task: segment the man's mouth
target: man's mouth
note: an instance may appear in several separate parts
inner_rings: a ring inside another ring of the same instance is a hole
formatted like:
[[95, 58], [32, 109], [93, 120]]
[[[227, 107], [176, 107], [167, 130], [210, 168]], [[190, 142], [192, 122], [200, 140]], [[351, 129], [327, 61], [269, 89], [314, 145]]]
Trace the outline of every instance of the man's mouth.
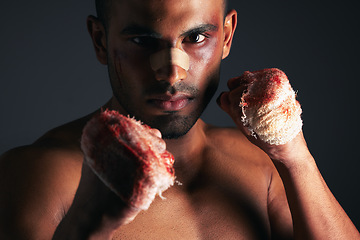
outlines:
[[170, 112], [179, 111], [186, 107], [193, 98], [187, 95], [183, 94], [168, 95], [164, 94], [165, 95], [159, 95], [153, 96], [147, 100], [148, 103], [154, 107], [162, 111], [163, 112]]

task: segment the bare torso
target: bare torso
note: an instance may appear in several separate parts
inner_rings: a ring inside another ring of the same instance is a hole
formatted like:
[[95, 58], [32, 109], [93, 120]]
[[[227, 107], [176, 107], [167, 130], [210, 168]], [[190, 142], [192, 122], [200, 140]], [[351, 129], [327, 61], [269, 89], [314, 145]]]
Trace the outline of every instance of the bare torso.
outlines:
[[[206, 140], [199, 154], [193, 157], [201, 158], [200, 166], [191, 166], [191, 174], [186, 175], [186, 166], [181, 165], [175, 166], [175, 171], [179, 173], [177, 180], [182, 184], [177, 183], [163, 194], [165, 200], [157, 197], [148, 210], [140, 213], [133, 222], [119, 228], [113, 239], [263, 239], [270, 238], [271, 230], [269, 212], [269, 194], [272, 178], [277, 174], [269, 158], [261, 151], [247, 141], [240, 131], [233, 129], [221, 129], [209, 126], [203, 123]], [[33, 162], [21, 162], [15, 163], [23, 166], [16, 174], [22, 175], [32, 189], [40, 189], [36, 198], [30, 190], [17, 197], [27, 199], [29, 207], [36, 206], [29, 211], [34, 219], [38, 219], [37, 225], [42, 222], [46, 224], [52, 222], [51, 227], [55, 228], [71, 205], [81, 175], [82, 155], [79, 144], [82, 128], [89, 118], [85, 118], [63, 126], [50, 132], [36, 142], [34, 146], [25, 148], [22, 154], [43, 155]], [[288, 207], [284, 204], [284, 213], [279, 213], [280, 218], [289, 219]], [[15, 181], [15, 188], [24, 183]], [[16, 173], [6, 173], [10, 179]], [[281, 185], [275, 191], [284, 192]], [[29, 172], [39, 174], [33, 177]], [[292, 223], [288, 221], [289, 227]]]
[[[254, 163], [249, 159], [243, 158], [247, 155], [227, 152], [230, 148], [234, 149], [235, 146], [221, 146], [217, 143], [212, 146], [208, 145], [202, 156], [204, 160], [200, 169], [190, 182], [183, 185], [176, 185], [164, 193], [165, 201], [158, 198], [153, 202], [149, 210], [141, 213], [133, 222], [120, 228], [118, 232], [119, 239], [243, 239], [265, 239], [270, 233], [270, 227], [267, 212], [267, 197], [271, 174], [271, 168], [262, 168], [266, 163], [260, 160], [261, 154], [253, 158]], [[239, 150], [243, 148], [238, 146]]]

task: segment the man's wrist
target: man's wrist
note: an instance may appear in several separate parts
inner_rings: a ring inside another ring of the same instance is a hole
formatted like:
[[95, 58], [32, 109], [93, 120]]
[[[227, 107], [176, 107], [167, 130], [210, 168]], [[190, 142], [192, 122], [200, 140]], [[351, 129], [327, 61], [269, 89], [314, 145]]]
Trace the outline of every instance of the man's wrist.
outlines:
[[304, 163], [304, 168], [308, 164], [314, 165], [315, 161], [310, 152], [308, 148], [302, 133], [299, 134], [299, 135], [289, 142], [283, 145], [266, 145], [264, 150], [276, 165], [282, 165], [288, 169], [301, 167]]

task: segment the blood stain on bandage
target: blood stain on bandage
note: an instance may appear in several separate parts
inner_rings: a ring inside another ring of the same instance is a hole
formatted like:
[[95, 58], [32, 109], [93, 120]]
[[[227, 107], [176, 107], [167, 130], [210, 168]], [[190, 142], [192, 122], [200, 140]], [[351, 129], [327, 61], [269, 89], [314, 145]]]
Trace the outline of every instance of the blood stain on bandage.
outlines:
[[278, 69], [272, 68], [252, 72], [246, 71], [239, 79], [247, 84], [247, 89], [243, 94], [239, 106], [241, 107], [243, 115], [242, 120], [243, 124], [249, 129], [253, 136], [257, 136], [262, 140], [270, 144], [280, 145], [291, 141], [301, 131], [302, 125], [301, 115], [302, 111], [299, 103], [296, 99], [296, 94], [292, 88], [285, 73]]
[[105, 110], [91, 119], [84, 128], [81, 142], [81, 146], [85, 156], [85, 161], [99, 178], [126, 203], [131, 206], [138, 209], [147, 210], [157, 194], [162, 198], [162, 192], [174, 184], [175, 177], [173, 168], [174, 158], [172, 154], [166, 150], [166, 144], [150, 127], [133, 118], [127, 117], [115, 111]]

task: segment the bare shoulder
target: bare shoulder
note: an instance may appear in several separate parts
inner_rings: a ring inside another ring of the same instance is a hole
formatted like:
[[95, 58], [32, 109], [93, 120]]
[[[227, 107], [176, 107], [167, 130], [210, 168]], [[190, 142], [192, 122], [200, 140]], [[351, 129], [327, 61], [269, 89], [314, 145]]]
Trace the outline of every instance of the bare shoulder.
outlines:
[[58, 224], [66, 213], [71, 204], [77, 188], [80, 179], [83, 156], [79, 146], [81, 133], [83, 127], [87, 119], [83, 119], [72, 122], [51, 130], [31, 145], [23, 146], [13, 149], [0, 156], [0, 237], [5, 236], [10, 236], [19, 239], [38, 239], [46, 236], [50, 237]]
[[275, 168], [267, 155], [260, 149], [248, 141], [241, 131], [235, 128], [221, 128], [210, 126], [209, 125], [205, 131], [206, 135], [207, 145], [205, 152], [206, 158], [206, 162], [205, 166], [208, 176], [219, 178], [218, 182], [225, 186], [227, 186], [231, 189], [241, 189], [246, 193], [251, 194], [250, 198], [256, 199], [262, 202], [263, 207], [265, 207], [267, 198], [268, 191]]
[[225, 160], [232, 161], [237, 164], [245, 164], [249, 167], [254, 166], [259, 166], [263, 167], [267, 171], [273, 171], [273, 165], [271, 161], [267, 155], [259, 148], [251, 143], [244, 135], [241, 131], [236, 128], [228, 127], [230, 128], [224, 128], [211, 126], [207, 126], [206, 131], [207, 138], [209, 149], [212, 154], [219, 154], [223, 155], [221, 161]]
[[212, 176], [218, 176], [218, 179], [225, 179], [221, 184], [230, 186], [233, 189], [238, 189], [241, 193], [242, 198], [246, 196], [254, 204], [263, 212], [267, 213], [265, 217], [269, 223], [269, 227], [272, 234], [277, 239], [286, 239], [292, 235], [292, 223], [291, 216], [283, 184], [281, 179], [274, 165], [271, 160], [261, 149], [254, 145], [245, 137], [241, 131], [235, 128], [221, 128], [208, 126], [206, 132], [208, 143], [208, 151], [210, 161], [207, 164]]
[[99, 112], [96, 111], [83, 117], [60, 126], [50, 130], [34, 142], [35, 145], [40, 145], [50, 147], [62, 147], [63, 149], [67, 149], [80, 150], [80, 141], [83, 129], [85, 125], [91, 118], [93, 116]]
[[279, 175], [272, 161], [267, 154], [248, 140], [241, 131], [235, 128], [223, 128], [208, 126], [206, 132], [208, 144], [207, 145], [207, 153], [210, 165], [219, 173], [219, 169], [224, 169], [223, 175], [227, 176], [232, 172], [231, 176], [236, 179], [238, 184], [245, 180], [251, 188], [257, 185], [258, 189], [262, 189], [267, 194], [271, 194], [271, 191], [275, 188], [277, 189], [277, 193], [281, 192], [284, 196], [283, 185]]

